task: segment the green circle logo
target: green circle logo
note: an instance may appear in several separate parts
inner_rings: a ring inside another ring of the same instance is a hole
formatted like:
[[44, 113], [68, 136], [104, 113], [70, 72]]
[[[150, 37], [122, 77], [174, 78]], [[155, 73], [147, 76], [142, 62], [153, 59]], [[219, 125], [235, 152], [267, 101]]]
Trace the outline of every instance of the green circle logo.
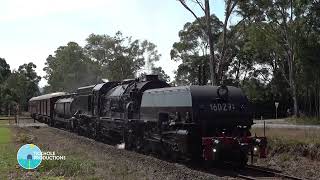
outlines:
[[32, 144], [24, 144], [19, 150], [17, 154], [17, 160], [20, 166], [25, 169], [33, 169], [37, 168], [40, 164], [42, 160], [42, 153], [41, 151], [36, 145]]

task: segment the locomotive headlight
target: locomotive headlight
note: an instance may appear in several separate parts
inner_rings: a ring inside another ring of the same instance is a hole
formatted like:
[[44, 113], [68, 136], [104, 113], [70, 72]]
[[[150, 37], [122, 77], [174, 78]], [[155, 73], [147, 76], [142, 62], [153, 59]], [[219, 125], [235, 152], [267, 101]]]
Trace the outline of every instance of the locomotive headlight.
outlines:
[[256, 147], [254, 147], [254, 151], [257, 152], [258, 150], [258, 148]]
[[218, 151], [214, 148], [213, 147], [213, 152], [216, 153]]
[[219, 86], [218, 90], [217, 88], [217, 93], [220, 98], [226, 98], [228, 95], [228, 90], [227, 86], [223, 85], [221, 86]]

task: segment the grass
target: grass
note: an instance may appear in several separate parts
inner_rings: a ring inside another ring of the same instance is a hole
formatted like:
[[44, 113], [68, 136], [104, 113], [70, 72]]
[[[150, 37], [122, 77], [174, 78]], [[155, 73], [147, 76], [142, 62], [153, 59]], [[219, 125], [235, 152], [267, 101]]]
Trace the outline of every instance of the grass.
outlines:
[[[95, 172], [95, 168], [96, 166], [95, 162], [91, 160], [87, 157], [82, 154], [77, 154], [68, 152], [60, 151], [59, 155], [66, 155], [66, 160], [43, 160], [40, 165], [37, 169], [33, 171], [32, 176], [35, 179], [56, 180], [69, 179], [71, 178], [74, 179], [87, 179], [87, 177], [94, 176]], [[31, 143], [38, 144], [35, 138], [30, 134], [20, 133], [17, 137], [19, 142], [23, 144], [27, 143]], [[24, 173], [29, 172], [23, 169]]]
[[[320, 179], [320, 131], [313, 129], [300, 129], [270, 128], [266, 128], [266, 134], [268, 141], [268, 154], [266, 159], [258, 159], [258, 165], [269, 167], [273, 169], [277, 169], [298, 177], [302, 177], [310, 179]], [[263, 136], [263, 128], [253, 128], [252, 132], [257, 134], [257, 136]]]
[[[281, 128], [266, 128], [266, 135], [268, 138], [275, 139], [281, 139], [289, 141], [299, 142], [309, 144], [315, 143], [319, 143], [320, 145], [320, 131], [316, 129], [297, 129], [289, 128], [291, 129]], [[263, 128], [253, 128], [252, 131], [252, 133], [257, 135], [258, 136], [263, 136]]]
[[[40, 166], [35, 170], [25, 170], [21, 168], [17, 168], [18, 164], [16, 158], [17, 149], [16, 145], [13, 141], [13, 132], [9, 127], [0, 125], [0, 179], [7, 179], [12, 176], [18, 179], [22, 179], [27, 176], [32, 179], [58, 180], [69, 179], [88, 179], [85, 177], [91, 177], [94, 179], [96, 163], [95, 162], [82, 155], [76, 154], [67, 154], [67, 152], [60, 152], [66, 155], [66, 160], [57, 161], [49, 160], [43, 160]], [[36, 143], [30, 134], [19, 133], [16, 140], [19, 144]]]
[[11, 139], [11, 132], [9, 128], [5, 127], [0, 127], [0, 170], [0, 179], [7, 179], [6, 176], [8, 172], [14, 170], [16, 163], [16, 151]]
[[7, 120], [0, 120], [0, 126], [2, 126], [8, 124], [10, 122]]
[[38, 170], [39, 173], [46, 175], [52, 178], [55, 177], [55, 178], [66, 177], [84, 176], [93, 175], [95, 172], [95, 166], [96, 166], [94, 162], [90, 160], [86, 160], [81, 157], [71, 156], [67, 156], [66, 160], [58, 161], [52, 161], [48, 160], [44, 161], [43, 160]]
[[320, 125], [320, 118], [314, 117], [298, 117], [300, 118], [293, 117], [289, 117], [291, 118], [287, 118], [287, 121], [290, 123], [294, 124], [309, 125]]
[[[266, 128], [266, 135], [268, 139], [268, 150], [270, 155], [284, 154], [288, 154], [296, 156], [306, 157], [313, 160], [320, 160], [320, 134], [319, 130], [314, 130], [306, 129], [304, 130], [300, 129], [296, 129], [272, 128], [274, 129]], [[252, 132], [257, 134], [257, 136], [263, 136], [263, 128], [253, 128]], [[286, 159], [288, 158], [283, 158]]]

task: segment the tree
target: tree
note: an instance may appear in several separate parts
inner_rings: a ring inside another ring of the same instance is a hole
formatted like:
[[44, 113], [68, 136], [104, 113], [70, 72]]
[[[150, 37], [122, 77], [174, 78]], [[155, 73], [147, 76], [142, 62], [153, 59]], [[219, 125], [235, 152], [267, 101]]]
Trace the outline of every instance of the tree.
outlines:
[[103, 76], [110, 80], [117, 80], [117, 81], [129, 78], [133, 78], [137, 76], [137, 74], [144, 72], [141, 70], [146, 64], [149, 71], [154, 68], [154, 62], [158, 61], [161, 55], [158, 52], [154, 44], [145, 40], [144, 41], [136, 40], [132, 40], [132, 37], [123, 37], [122, 32], [117, 32], [113, 37], [106, 35], [99, 35], [91, 34], [87, 39], [87, 45], [84, 47], [92, 60], [98, 63], [101, 70]]
[[0, 59], [0, 114], [6, 108], [8, 103], [7, 90], [5, 83], [7, 79], [10, 75], [11, 74], [10, 67], [7, 63], [5, 59], [1, 58]]
[[[209, 55], [208, 45], [209, 46], [206, 35], [201, 28], [201, 22], [205, 22], [205, 17], [203, 17], [191, 23], [186, 23], [183, 28], [179, 33], [180, 41], [173, 44], [173, 48], [171, 51], [171, 59], [181, 62], [176, 73], [176, 83], [181, 85], [186, 84], [207, 84], [208, 80], [210, 76], [208, 69], [210, 63], [208, 59]], [[239, 34], [243, 33], [239, 29], [239, 27], [231, 26], [229, 32], [228, 30], [228, 35], [234, 34], [228, 37], [230, 41], [232, 38], [232, 43], [225, 44], [227, 49], [223, 50], [221, 42], [219, 38], [223, 32], [223, 23], [213, 14], [210, 21], [212, 23], [210, 27], [212, 28], [211, 32], [215, 40], [213, 43], [217, 47], [217, 51], [215, 53], [216, 59], [223, 59], [225, 65], [221, 66], [222, 70], [219, 72], [224, 72], [219, 79], [232, 77], [225, 72], [231, 72], [229, 64], [233, 64], [240, 58], [236, 56], [238, 56], [240, 52], [241, 47], [243, 43], [241, 39], [244, 37]], [[199, 83], [199, 74], [203, 82]]]
[[35, 71], [36, 65], [31, 62], [30, 63], [19, 66], [18, 71], [13, 71], [6, 81], [5, 84], [5, 93], [4, 97], [6, 101], [7, 105], [12, 105], [16, 103], [20, 105], [20, 109], [26, 111], [28, 106], [28, 100], [35, 96], [39, 95], [39, 91], [38, 84], [41, 78]]
[[[193, 84], [199, 84], [199, 67], [203, 67], [207, 67], [210, 63], [209, 62], [208, 42], [206, 38], [206, 34], [204, 32], [201, 28], [201, 24], [206, 21], [203, 16], [202, 18], [191, 23], [190, 22], [186, 23], [181, 31], [179, 31], [179, 35], [180, 41], [173, 44], [173, 48], [170, 53], [172, 60], [181, 62], [177, 69], [176, 74], [175, 80], [178, 85]], [[211, 15], [211, 21], [212, 25], [211, 26], [212, 30], [211, 31], [216, 41], [213, 43], [217, 44], [217, 38], [221, 34], [222, 28], [222, 23], [215, 15]], [[207, 68], [206, 68], [204, 84], [207, 84], [208, 78], [211, 76]]]
[[279, 70], [283, 75], [283, 77], [289, 85], [290, 89], [290, 93], [292, 97], [294, 110], [294, 114], [298, 117], [299, 108], [298, 110], [297, 80], [299, 69], [299, 61], [304, 61], [298, 58], [300, 52], [300, 43], [303, 38], [309, 36], [312, 31], [308, 31], [308, 21], [311, 19], [307, 17], [309, 14], [312, 1], [286, 0], [278, 0], [256, 1], [251, 0], [249, 1], [243, 1], [239, 2], [239, 14], [244, 17], [248, 18], [250, 22], [255, 28], [254, 34], [258, 36], [251, 36], [255, 39], [258, 39], [258, 43], [263, 44], [264, 48], [260, 48], [258, 52], [266, 52], [262, 49], [268, 49], [269, 55], [271, 62], [274, 66], [275, 70]]
[[[219, 48], [214, 48], [214, 43], [215, 39], [212, 30], [212, 26], [209, 0], [204, 0], [204, 6], [202, 1], [198, 0], [192, 1], [197, 4], [204, 13], [205, 15], [205, 23], [202, 22], [200, 18], [196, 14], [187, 4], [186, 0], [178, 0], [196, 19], [199, 23], [202, 31], [203, 31], [207, 38], [206, 38], [208, 43], [210, 64], [209, 62], [210, 70], [210, 76], [211, 84], [214, 85], [221, 83], [223, 77], [228, 69], [230, 63], [230, 59], [228, 49], [228, 45], [230, 40], [227, 36], [232, 37], [232, 30], [228, 36], [228, 22], [230, 17], [238, 3], [238, 0], [225, 0], [225, 17], [222, 30], [221, 37], [219, 37], [220, 44]], [[218, 49], [220, 52], [220, 56], [216, 57], [215, 53], [215, 49]], [[237, 24], [239, 24], [243, 21], [241, 21]]]
[[7, 64], [5, 59], [1, 58], [0, 59], [0, 84], [2, 84], [9, 76], [11, 72], [10, 70], [10, 66]]
[[49, 55], [46, 61], [44, 71], [48, 74], [44, 77], [48, 80], [49, 87], [50, 85], [50, 90], [46, 87], [46, 91], [71, 91], [81, 86], [84, 86], [96, 83], [100, 80], [100, 75], [101, 71], [99, 70], [97, 62], [92, 61], [86, 53], [84, 49], [75, 42], [70, 42], [65, 46], [61, 46], [56, 50], [54, 55]]

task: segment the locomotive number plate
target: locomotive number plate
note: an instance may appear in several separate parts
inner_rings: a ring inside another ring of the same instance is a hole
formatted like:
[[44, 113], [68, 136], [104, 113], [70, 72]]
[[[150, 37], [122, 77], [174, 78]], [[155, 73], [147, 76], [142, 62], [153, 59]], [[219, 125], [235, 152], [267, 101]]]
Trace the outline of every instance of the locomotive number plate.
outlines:
[[230, 103], [212, 103], [214, 104], [210, 104], [210, 107], [211, 111], [220, 112], [235, 111], [235, 109], [236, 109], [234, 104]]

